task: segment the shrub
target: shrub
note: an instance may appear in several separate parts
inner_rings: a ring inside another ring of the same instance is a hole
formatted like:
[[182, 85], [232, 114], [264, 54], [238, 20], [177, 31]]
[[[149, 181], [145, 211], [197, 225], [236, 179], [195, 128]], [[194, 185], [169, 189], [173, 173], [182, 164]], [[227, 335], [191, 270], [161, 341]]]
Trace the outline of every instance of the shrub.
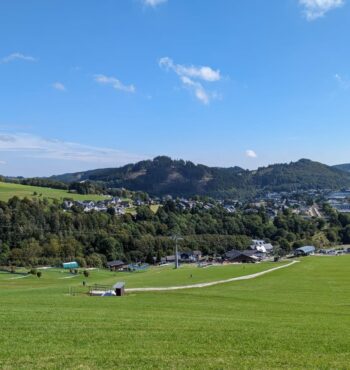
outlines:
[[36, 275], [37, 274], [37, 270], [35, 268], [31, 268], [33, 269], [30, 269], [29, 274]]
[[41, 278], [42, 274], [41, 270], [40, 272], [39, 270], [36, 274], [38, 278]]
[[80, 257], [75, 257], [75, 261], [77, 262], [80, 267], [86, 267], [87, 265], [85, 259], [86, 258]]
[[83, 273], [86, 278], [89, 277], [90, 273], [88, 270], [84, 270], [84, 272]]

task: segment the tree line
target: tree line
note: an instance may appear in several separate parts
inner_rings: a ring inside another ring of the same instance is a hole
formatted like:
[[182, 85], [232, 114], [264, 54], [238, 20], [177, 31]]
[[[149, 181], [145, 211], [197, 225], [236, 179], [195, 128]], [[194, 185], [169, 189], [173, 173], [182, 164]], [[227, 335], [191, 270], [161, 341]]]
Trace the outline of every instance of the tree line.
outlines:
[[333, 243], [350, 242], [350, 216], [345, 216], [325, 207], [328, 217], [328, 221], [321, 219], [305, 219], [287, 209], [273, 219], [269, 218], [264, 208], [244, 210], [230, 213], [217, 203], [210, 210], [199, 206], [185, 210], [178, 207], [177, 201], [169, 200], [155, 213], [147, 206], [137, 207], [137, 215], [126, 214], [118, 217], [111, 212], [96, 212], [86, 213], [78, 206], [69, 211], [64, 210], [60, 202], [44, 199], [21, 199], [14, 197], [7, 202], [0, 202], [0, 265], [32, 266], [49, 264], [58, 265], [65, 261], [75, 260], [82, 266], [102, 266], [109, 260], [121, 259], [127, 262], [151, 261], [173, 253], [175, 243], [170, 237], [176, 233], [183, 237], [180, 247], [183, 250], [200, 250], [207, 255], [221, 255], [231, 249], [246, 249], [250, 244], [252, 238], [260, 238], [273, 243], [280, 254], [284, 254], [304, 244], [313, 244], [320, 247]]

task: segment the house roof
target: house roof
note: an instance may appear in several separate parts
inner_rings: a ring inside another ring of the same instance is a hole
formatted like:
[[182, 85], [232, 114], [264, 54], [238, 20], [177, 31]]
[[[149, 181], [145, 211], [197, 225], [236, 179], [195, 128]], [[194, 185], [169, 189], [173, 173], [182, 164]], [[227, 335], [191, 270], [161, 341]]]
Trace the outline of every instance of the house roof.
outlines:
[[117, 282], [113, 287], [113, 289], [120, 289], [125, 287], [125, 282]]
[[261, 257], [261, 253], [260, 253], [255, 250], [246, 250], [242, 251], [236, 250], [232, 250], [225, 253], [225, 257], [230, 259], [234, 259], [240, 256], [250, 257], [251, 258], [256, 259], [259, 257]]
[[242, 252], [237, 250], [233, 250], [226, 252], [225, 255], [227, 258], [235, 258], [242, 254]]
[[262, 246], [264, 246], [266, 250], [273, 250], [273, 245], [269, 243], [267, 243]]
[[245, 251], [241, 251], [241, 253], [247, 256], [254, 256], [260, 253], [255, 250], [243, 250]]
[[65, 267], [72, 266], [77, 267], [78, 265], [79, 264], [75, 261], [70, 261], [72, 262], [64, 262], [62, 265]]
[[297, 248], [296, 251], [299, 251], [305, 253], [311, 253], [315, 251], [315, 247], [313, 246], [305, 246], [303, 247]]
[[110, 267], [115, 267], [124, 265], [126, 264], [122, 261], [120, 260], [117, 260], [113, 261], [107, 262], [107, 266]]

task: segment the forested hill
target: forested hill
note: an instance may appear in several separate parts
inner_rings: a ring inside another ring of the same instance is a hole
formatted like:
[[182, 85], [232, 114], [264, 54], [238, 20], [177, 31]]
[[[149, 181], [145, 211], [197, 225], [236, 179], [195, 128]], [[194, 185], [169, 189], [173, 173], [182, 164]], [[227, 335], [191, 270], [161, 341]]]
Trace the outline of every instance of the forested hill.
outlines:
[[150, 194], [159, 196], [169, 194], [176, 196], [207, 195], [217, 197], [251, 195], [262, 190], [277, 191], [288, 191], [302, 189], [338, 189], [350, 186], [350, 174], [333, 167], [305, 159], [287, 164], [277, 164], [251, 171], [245, 170], [239, 167], [221, 168], [202, 165], [196, 165], [189, 161], [179, 160], [173, 160], [167, 157], [161, 156], [154, 159], [131, 164], [118, 168], [111, 168], [54, 176], [50, 179], [66, 182], [89, 181], [101, 182], [111, 188], [125, 188], [135, 191], [144, 191]]
[[312, 161], [307, 159], [301, 159], [301, 160], [287, 164], [276, 164], [263, 168], [259, 168], [252, 176], [254, 184], [257, 188], [261, 189], [265, 188], [277, 191], [300, 189], [338, 189], [350, 186], [350, 174], [333, 167], [328, 166], [321, 163]]
[[342, 164], [333, 166], [333, 168], [335, 168], [346, 172], [350, 172], [350, 164], [348, 163], [344, 164]]

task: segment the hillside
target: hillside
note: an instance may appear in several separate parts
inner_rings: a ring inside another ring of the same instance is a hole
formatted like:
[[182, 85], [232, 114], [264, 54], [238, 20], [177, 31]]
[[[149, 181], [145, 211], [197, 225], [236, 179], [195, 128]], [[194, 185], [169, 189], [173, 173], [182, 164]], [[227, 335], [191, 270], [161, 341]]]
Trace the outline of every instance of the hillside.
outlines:
[[122, 187], [134, 191], [144, 191], [153, 195], [160, 195], [171, 194], [176, 196], [202, 194], [209, 194], [213, 195], [225, 191], [234, 193], [238, 190], [243, 189], [248, 185], [246, 182], [248, 172], [239, 167], [225, 168], [220, 168], [210, 167], [203, 165], [196, 165], [189, 161], [177, 160], [173, 160], [167, 157], [157, 157], [152, 160], [142, 161], [135, 164], [131, 164], [118, 168], [108, 168], [50, 177], [50, 179], [64, 182], [85, 181], [90, 181], [103, 182], [109, 187]]
[[346, 172], [350, 172], [350, 164], [348, 163], [346, 164], [342, 164], [333, 166], [333, 168], [335, 168]]
[[21, 198], [27, 197], [28, 198], [48, 198], [62, 200], [65, 198], [70, 198], [76, 200], [97, 200], [104, 199], [104, 197], [99, 195], [85, 195], [70, 193], [65, 190], [55, 189], [33, 186], [23, 185], [19, 184], [9, 183], [0, 182], [0, 201], [7, 201], [14, 196]]
[[[113, 273], [101, 269], [91, 270], [88, 279], [82, 273], [75, 276], [58, 269], [42, 270], [42, 277], [0, 273], [0, 313], [2, 320], [0, 362], [3, 369], [147, 369], [282, 369], [348, 369], [350, 360], [349, 349], [350, 342], [349, 295], [349, 255], [333, 258], [318, 257], [306, 258], [292, 266], [255, 279], [184, 291], [133, 293], [123, 297], [93, 298], [84, 294], [83, 281], [87, 281], [87, 285], [97, 284], [111, 286], [121, 279], [126, 280], [126, 287], [143, 286], [153, 287], [154, 283], [191, 284], [202, 276], [216, 280], [231, 276], [247, 275], [268, 267], [274, 263], [222, 266], [207, 268], [186, 267], [177, 270], [166, 267], [153, 268], [144, 273]], [[69, 290], [76, 292], [74, 298], [68, 295]], [[176, 325], [171, 325], [177, 317]]]
[[107, 187], [118, 188], [123, 187], [135, 191], [144, 191], [154, 195], [161, 195], [170, 194], [175, 196], [206, 195], [217, 197], [251, 195], [263, 190], [276, 191], [284, 191], [314, 189], [337, 189], [350, 186], [350, 175], [338, 169], [320, 163], [305, 159], [287, 164], [277, 164], [260, 168], [255, 171], [250, 171], [237, 167], [224, 168], [204, 166], [200, 164], [196, 165], [190, 161], [176, 160], [166, 157], [157, 157], [153, 160], [143, 161], [118, 168], [108, 168], [50, 177], [54, 180], [66, 182], [87, 181], [103, 182]]
[[349, 186], [350, 182], [350, 175], [338, 169], [316, 162], [306, 159], [302, 159], [297, 162], [286, 164], [276, 164], [263, 168], [259, 168], [253, 175], [253, 181], [255, 186], [260, 189], [268, 189], [276, 191], [284, 191], [304, 189], [335, 189]]

